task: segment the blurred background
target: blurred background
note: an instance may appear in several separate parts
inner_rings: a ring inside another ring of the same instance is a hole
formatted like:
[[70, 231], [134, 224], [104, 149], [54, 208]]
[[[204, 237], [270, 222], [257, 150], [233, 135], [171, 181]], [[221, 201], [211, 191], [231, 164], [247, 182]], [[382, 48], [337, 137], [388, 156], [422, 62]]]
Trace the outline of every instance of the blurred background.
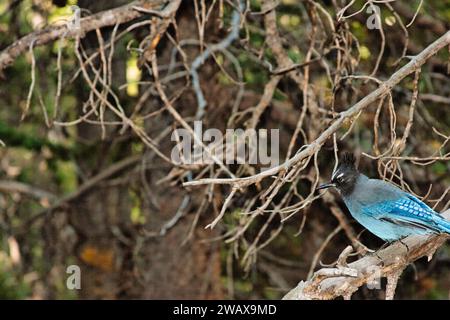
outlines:
[[[182, 126], [168, 104], [190, 125], [201, 119], [204, 128], [276, 128], [280, 130], [280, 164], [317, 138], [332, 123], [338, 113], [349, 108], [450, 28], [450, 0], [376, 2], [331, 0], [325, 1], [204, 0], [162, 1], [79, 0], [0, 0], [0, 52], [28, 34], [47, 28], [66, 28], [78, 7], [81, 18], [125, 5], [111, 24], [85, 32], [82, 22], [79, 41], [64, 34], [41, 44], [38, 33], [20, 54], [0, 70], [0, 299], [169, 299], [278, 299], [324, 264], [332, 263], [346, 246], [379, 248], [383, 243], [354, 222], [334, 190], [319, 198], [313, 188], [330, 177], [337, 154], [349, 150], [356, 155], [360, 170], [370, 176], [389, 180], [422, 198], [439, 212], [450, 207], [450, 155], [450, 59], [448, 50], [441, 50], [424, 65], [418, 77], [408, 76], [386, 96], [347, 122], [274, 193], [271, 188], [274, 179], [268, 178], [236, 191], [217, 226], [205, 229], [219, 214], [232, 188], [228, 185], [181, 186], [183, 182], [210, 177], [228, 177], [218, 165], [179, 166], [170, 161], [173, 130]], [[450, 248], [448, 241], [428, 263], [425, 258], [408, 267], [400, 278], [396, 299], [448, 299], [450, 295]], [[79, 265], [81, 272], [81, 290], [71, 290], [66, 286], [69, 265]], [[257, 165], [227, 165], [227, 169], [239, 178], [260, 172]], [[385, 291], [360, 288], [352, 299], [382, 299]], [[120, 13], [133, 12], [133, 18], [118, 19]], [[378, 6], [380, 19], [372, 16]], [[203, 62], [198, 58], [209, 51]], [[134, 4], [142, 9], [128, 9]]]

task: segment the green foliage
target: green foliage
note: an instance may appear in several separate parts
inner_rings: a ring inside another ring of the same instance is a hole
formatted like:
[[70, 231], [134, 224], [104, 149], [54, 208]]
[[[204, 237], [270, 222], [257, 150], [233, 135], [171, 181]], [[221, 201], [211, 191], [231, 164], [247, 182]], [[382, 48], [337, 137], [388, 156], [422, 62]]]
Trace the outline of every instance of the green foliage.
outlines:
[[39, 137], [36, 133], [40, 128], [30, 125], [26, 126], [22, 126], [21, 130], [12, 127], [5, 123], [0, 121], [0, 139], [7, 145], [11, 147], [19, 147], [24, 148], [31, 151], [42, 151], [46, 147], [53, 153], [58, 157], [62, 159], [69, 159], [71, 154], [75, 153], [74, 149], [68, 148], [64, 146]]
[[30, 289], [29, 285], [24, 282], [19, 276], [11, 262], [9, 258], [4, 251], [0, 251], [0, 300], [9, 299], [23, 299], [28, 297], [30, 293]]
[[437, 162], [433, 164], [432, 167], [433, 172], [439, 175], [447, 173], [447, 166], [444, 164], [440, 162]]
[[64, 193], [68, 193], [72, 192], [76, 190], [78, 184], [76, 168], [74, 163], [70, 161], [56, 161], [56, 169], [55, 176], [59, 185], [60, 185], [61, 189]]
[[142, 203], [141, 199], [137, 194], [137, 193], [132, 190], [128, 190], [131, 197], [132, 205], [132, 206], [130, 214], [130, 219], [132, 223], [137, 224], [143, 225], [146, 221], [146, 217], [144, 212], [141, 211]]
[[28, 297], [30, 293], [30, 289], [28, 285], [23, 282], [24, 281], [17, 280], [16, 276], [11, 272], [6, 272], [0, 271], [0, 300], [9, 299], [24, 299]]

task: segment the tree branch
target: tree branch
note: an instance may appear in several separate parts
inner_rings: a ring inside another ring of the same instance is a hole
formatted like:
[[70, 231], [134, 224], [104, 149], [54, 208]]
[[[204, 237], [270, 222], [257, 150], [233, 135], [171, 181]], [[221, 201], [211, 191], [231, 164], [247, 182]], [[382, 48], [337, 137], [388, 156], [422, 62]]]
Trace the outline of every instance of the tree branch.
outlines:
[[450, 44], [450, 31], [447, 32], [431, 44], [420, 53], [414, 57], [405, 65], [392, 75], [388, 80], [381, 82], [378, 88], [360, 100], [346, 111], [340, 113], [337, 119], [324, 131], [315, 140], [282, 164], [252, 176], [241, 178], [210, 178], [187, 182], [182, 185], [186, 186], [190, 186], [208, 184], [234, 184], [240, 187], [247, 186], [258, 182], [266, 177], [273, 176], [283, 170], [287, 170], [299, 163], [304, 159], [311, 156], [320, 149], [323, 144], [336, 132], [340, 129], [346, 120], [353, 117], [376, 101], [390, 92], [399, 82], [422, 66], [426, 61], [440, 50]]
[[10, 193], [15, 192], [26, 194], [31, 196], [37, 199], [41, 199], [46, 198], [52, 200], [56, 198], [55, 195], [47, 191], [27, 184], [16, 181], [6, 180], [0, 180], [0, 192]]
[[51, 26], [41, 30], [36, 31], [27, 35], [16, 41], [6, 48], [0, 54], [0, 72], [13, 63], [15, 59], [30, 48], [32, 42], [34, 47], [49, 43], [63, 37], [72, 37], [85, 34], [90, 31], [101, 28], [125, 23], [135, 19], [146, 14], [139, 10], [135, 10], [137, 5], [146, 9], [153, 9], [167, 2], [167, 0], [139, 0], [123, 6], [108, 10], [103, 11], [93, 15], [80, 19], [80, 30], [70, 30], [67, 24], [55, 26]]

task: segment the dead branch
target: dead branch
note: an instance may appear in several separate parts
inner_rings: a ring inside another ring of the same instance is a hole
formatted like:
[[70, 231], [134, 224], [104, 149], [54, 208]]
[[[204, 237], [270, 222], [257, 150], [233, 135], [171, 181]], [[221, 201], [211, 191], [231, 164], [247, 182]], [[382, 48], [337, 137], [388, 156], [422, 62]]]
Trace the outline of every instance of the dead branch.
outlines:
[[23, 183], [15, 181], [5, 180], [0, 180], [0, 192], [11, 193], [16, 192], [26, 194], [38, 199], [47, 199], [52, 200], [56, 197], [54, 194], [42, 189]]
[[[333, 268], [323, 268], [315, 272], [310, 280], [306, 281], [302, 281], [293, 289], [286, 294], [283, 299], [288, 300], [334, 299], [340, 296], [349, 297], [362, 286], [370, 283], [382, 277], [386, 277], [388, 280], [386, 291], [386, 299], [393, 299], [397, 282], [402, 272], [408, 265], [421, 258], [426, 256], [430, 261], [436, 250], [446, 242], [448, 235], [435, 235], [433, 236], [410, 236], [400, 242], [396, 242], [384, 249], [380, 250], [375, 254], [369, 254], [360, 259], [348, 264], [346, 267], [340, 266]], [[441, 215], [448, 219], [450, 218], [450, 210], [448, 210]]]
[[71, 37], [83, 35], [90, 31], [118, 24], [122, 24], [135, 19], [145, 14], [140, 10], [136, 10], [136, 5], [148, 9], [154, 9], [168, 2], [167, 0], [141, 0], [110, 10], [106, 10], [90, 16], [80, 19], [80, 30], [70, 30], [68, 24], [48, 27], [42, 30], [39, 30], [29, 34], [14, 42], [0, 53], [0, 71], [11, 65], [17, 57], [28, 50], [33, 43], [34, 47], [47, 44], [48, 43], [64, 37]]
[[287, 170], [298, 164], [303, 160], [317, 152], [321, 147], [344, 123], [348, 119], [353, 117], [379, 99], [386, 95], [403, 79], [420, 68], [426, 61], [440, 50], [450, 44], [450, 30], [431, 44], [420, 53], [414, 57], [405, 65], [396, 72], [387, 80], [381, 83], [378, 88], [360, 100], [346, 111], [340, 113], [338, 118], [324, 131], [320, 134], [318, 138], [301, 151], [297, 152], [294, 156], [282, 164], [262, 172], [258, 174], [243, 178], [203, 179], [184, 183], [183, 186], [190, 186], [208, 184], [235, 184], [240, 187], [250, 185], [258, 182], [267, 177], [275, 175], [283, 170]]

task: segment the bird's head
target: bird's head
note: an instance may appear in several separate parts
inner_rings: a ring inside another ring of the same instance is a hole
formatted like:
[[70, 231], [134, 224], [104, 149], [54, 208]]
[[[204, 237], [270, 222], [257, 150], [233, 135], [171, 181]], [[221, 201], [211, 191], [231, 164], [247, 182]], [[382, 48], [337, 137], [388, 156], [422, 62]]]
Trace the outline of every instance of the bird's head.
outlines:
[[334, 187], [338, 189], [343, 195], [350, 194], [353, 190], [355, 186], [359, 173], [355, 165], [355, 159], [352, 153], [345, 153], [340, 161], [338, 166], [332, 174], [331, 181], [325, 184], [320, 185], [316, 190], [328, 189], [326, 188]]

